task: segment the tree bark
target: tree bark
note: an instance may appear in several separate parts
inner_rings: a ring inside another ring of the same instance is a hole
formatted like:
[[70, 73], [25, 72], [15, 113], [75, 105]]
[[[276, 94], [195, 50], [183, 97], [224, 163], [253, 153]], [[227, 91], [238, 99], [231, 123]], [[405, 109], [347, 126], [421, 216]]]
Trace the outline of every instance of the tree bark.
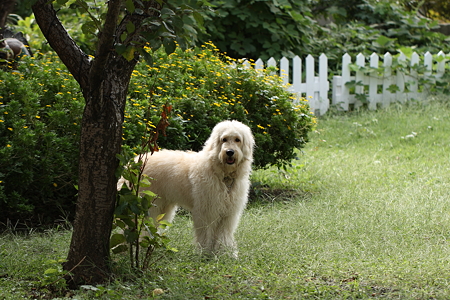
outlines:
[[3, 0], [1, 1], [0, 2], [0, 35], [3, 31], [3, 30], [5, 27], [8, 15], [14, 10], [15, 2], [17, 1], [13, 0]]
[[[122, 135], [123, 113], [128, 85], [134, 65], [122, 58], [116, 57], [105, 66], [105, 78], [98, 86], [94, 87], [88, 96], [82, 122], [79, 169], [79, 191], [74, 229], [65, 269], [70, 270], [77, 266], [72, 272], [73, 285], [84, 283], [92, 284], [102, 282], [109, 276], [110, 270], [109, 262], [110, 258], [109, 240], [116, 197], [117, 179], [114, 174], [118, 166], [116, 154], [120, 153]], [[82, 260], [83, 264], [78, 265]]]
[[[83, 93], [86, 103], [82, 121], [79, 164], [78, 198], [73, 233], [67, 260], [63, 268], [71, 272], [69, 283], [72, 288], [80, 284], [94, 284], [103, 282], [110, 276], [110, 255], [109, 242], [117, 192], [115, 172], [118, 166], [116, 154], [120, 153], [126, 96], [132, 72], [137, 62], [138, 54], [130, 62], [114, 51], [116, 40], [126, 29], [126, 24], [131, 21], [137, 29], [123, 43], [137, 42], [142, 29], [142, 20], [150, 15], [155, 14], [154, 10], [148, 10], [149, 6], [160, 7], [155, 1], [144, 1], [143, 7], [149, 14], [127, 14], [117, 26], [122, 0], [109, 0], [107, 13], [99, 40], [95, 59], [91, 61], [80, 49], [70, 37], [57, 17], [53, 6], [46, 0], [38, 0], [32, 7], [38, 24], [51, 46], [57, 53], [79, 84]], [[136, 44], [136, 49], [143, 46]]]

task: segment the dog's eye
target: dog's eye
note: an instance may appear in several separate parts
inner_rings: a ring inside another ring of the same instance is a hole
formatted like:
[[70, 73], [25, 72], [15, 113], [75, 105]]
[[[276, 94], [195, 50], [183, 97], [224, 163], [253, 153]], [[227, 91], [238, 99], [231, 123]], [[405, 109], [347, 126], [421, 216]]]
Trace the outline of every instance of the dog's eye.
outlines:
[[237, 142], [240, 142], [240, 140], [241, 139], [237, 138], [236, 137], [235, 142], [239, 143]]
[[227, 138], [223, 138], [222, 141], [223, 142], [227, 142]]

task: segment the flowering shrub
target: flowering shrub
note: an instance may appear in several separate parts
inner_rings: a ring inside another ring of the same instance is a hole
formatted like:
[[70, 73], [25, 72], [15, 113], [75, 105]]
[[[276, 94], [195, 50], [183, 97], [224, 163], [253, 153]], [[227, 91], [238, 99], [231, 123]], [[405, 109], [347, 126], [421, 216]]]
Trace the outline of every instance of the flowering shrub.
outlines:
[[316, 119], [311, 115], [306, 99], [301, 99], [297, 105], [293, 104], [295, 97], [286, 90], [278, 76], [271, 76], [269, 71], [256, 71], [228, 57], [220, 56], [215, 47], [211, 43], [202, 47], [183, 52], [179, 50], [168, 56], [163, 52], [156, 52], [155, 63], [153, 67], [142, 64], [134, 71], [130, 89], [131, 105], [126, 109], [124, 139], [129, 146], [137, 146], [142, 135], [136, 132], [144, 132], [146, 124], [152, 126], [155, 121], [151, 116], [157, 117], [156, 111], [166, 102], [173, 106], [173, 113], [166, 137], [160, 137], [160, 146], [164, 148], [191, 150], [198, 151], [206, 140], [215, 124], [226, 119], [235, 119], [249, 125], [254, 133], [256, 142], [255, 157], [255, 167], [261, 168], [271, 165], [282, 166], [295, 157], [295, 149], [303, 147], [308, 140], [307, 135], [314, 125]]
[[[226, 119], [235, 119], [247, 124], [252, 128], [256, 141], [255, 166], [259, 168], [271, 165], [282, 166], [295, 157], [295, 149], [303, 147], [307, 140], [307, 135], [315, 121], [305, 100], [293, 104], [294, 96], [283, 87], [279, 78], [268, 73], [254, 70], [219, 54], [213, 45], [184, 52], [178, 51], [168, 56], [162, 50], [154, 53], [154, 65], [139, 64], [132, 76], [125, 115], [123, 137], [125, 146], [132, 149], [140, 146], [147, 131], [153, 130], [159, 119], [162, 106], [167, 103], [172, 106], [172, 114], [166, 136], [159, 135], [158, 145], [163, 148], [200, 150], [215, 124]], [[79, 86], [56, 56], [49, 54], [43, 55], [38, 53], [34, 58], [23, 58], [17, 71], [0, 71], [0, 207], [0, 221], [10, 218], [22, 218], [31, 214], [58, 217], [62, 212], [72, 212], [74, 206], [80, 124], [84, 103]]]
[[31, 210], [37, 215], [53, 215], [57, 217], [63, 212], [72, 210], [76, 192], [74, 185], [76, 178], [79, 132], [79, 124], [84, 104], [77, 83], [65, 69], [56, 56], [49, 55], [44, 57], [37, 53], [34, 58], [24, 58], [25, 63], [19, 63], [19, 70], [0, 71], [0, 207], [0, 220], [3, 221], [7, 218], [15, 218], [27, 216]]

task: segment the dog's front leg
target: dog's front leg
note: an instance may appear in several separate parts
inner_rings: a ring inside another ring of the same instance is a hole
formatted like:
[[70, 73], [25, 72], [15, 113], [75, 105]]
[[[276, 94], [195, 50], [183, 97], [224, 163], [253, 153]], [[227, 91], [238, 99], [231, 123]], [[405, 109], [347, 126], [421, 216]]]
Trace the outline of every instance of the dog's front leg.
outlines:
[[208, 222], [202, 217], [193, 216], [196, 244], [199, 246], [200, 250], [208, 254], [217, 254], [222, 251], [226, 252], [232, 250], [233, 256], [237, 256], [237, 251], [236, 244], [234, 239], [235, 223], [236, 222], [233, 217], [218, 217], [214, 220]]

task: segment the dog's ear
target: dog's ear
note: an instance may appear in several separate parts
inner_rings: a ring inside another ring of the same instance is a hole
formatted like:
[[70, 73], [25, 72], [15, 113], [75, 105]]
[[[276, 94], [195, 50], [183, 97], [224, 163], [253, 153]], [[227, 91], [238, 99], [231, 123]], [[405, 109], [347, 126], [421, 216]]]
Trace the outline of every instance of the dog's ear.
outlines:
[[253, 149], [255, 145], [255, 141], [252, 133], [250, 129], [246, 126], [245, 134], [243, 137], [243, 152], [245, 159], [246, 159], [252, 162], [253, 160]]
[[220, 143], [220, 137], [218, 133], [217, 126], [212, 130], [211, 134], [205, 143], [202, 151], [205, 151], [210, 153], [214, 151], [220, 151], [220, 147], [218, 146]]

